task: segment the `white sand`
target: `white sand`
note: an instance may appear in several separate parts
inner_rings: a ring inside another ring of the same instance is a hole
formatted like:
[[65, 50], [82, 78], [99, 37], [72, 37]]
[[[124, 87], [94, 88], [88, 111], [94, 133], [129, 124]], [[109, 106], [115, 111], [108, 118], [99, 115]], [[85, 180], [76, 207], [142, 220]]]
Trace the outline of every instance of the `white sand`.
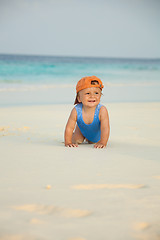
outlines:
[[62, 142], [64, 129], [69, 113], [73, 106], [67, 105], [33, 106], [0, 108], [0, 146], [1, 150], [0, 161], [0, 240], [107, 240], [160, 240], [160, 234], [160, 110], [160, 103], [114, 103], [106, 105], [109, 111], [111, 127], [111, 136], [106, 149], [94, 149], [93, 145], [83, 144], [77, 148], [66, 148]]

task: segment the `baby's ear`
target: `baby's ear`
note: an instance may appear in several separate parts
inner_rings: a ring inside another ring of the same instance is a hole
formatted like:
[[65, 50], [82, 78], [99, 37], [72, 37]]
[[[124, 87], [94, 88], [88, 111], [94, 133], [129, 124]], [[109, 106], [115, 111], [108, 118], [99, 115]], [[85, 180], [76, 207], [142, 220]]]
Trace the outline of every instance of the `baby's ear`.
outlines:
[[77, 95], [77, 99], [80, 104], [81, 102], [80, 95], [78, 93]]

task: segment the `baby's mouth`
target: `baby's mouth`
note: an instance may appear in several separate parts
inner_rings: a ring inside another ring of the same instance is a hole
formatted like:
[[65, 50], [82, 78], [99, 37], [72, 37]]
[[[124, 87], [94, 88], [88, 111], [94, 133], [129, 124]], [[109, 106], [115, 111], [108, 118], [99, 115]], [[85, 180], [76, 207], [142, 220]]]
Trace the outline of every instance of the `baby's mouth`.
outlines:
[[90, 100], [87, 102], [95, 102], [95, 100]]

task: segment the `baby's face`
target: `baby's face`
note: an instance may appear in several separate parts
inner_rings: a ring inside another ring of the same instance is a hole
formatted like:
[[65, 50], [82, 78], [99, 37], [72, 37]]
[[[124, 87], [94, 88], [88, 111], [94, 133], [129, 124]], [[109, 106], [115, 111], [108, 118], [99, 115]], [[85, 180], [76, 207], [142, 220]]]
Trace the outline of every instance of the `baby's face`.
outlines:
[[101, 92], [100, 88], [94, 87], [90, 87], [92, 88], [87, 88], [80, 91], [78, 95], [78, 100], [80, 103], [81, 101], [84, 106], [93, 107], [97, 106], [100, 102], [101, 96]]

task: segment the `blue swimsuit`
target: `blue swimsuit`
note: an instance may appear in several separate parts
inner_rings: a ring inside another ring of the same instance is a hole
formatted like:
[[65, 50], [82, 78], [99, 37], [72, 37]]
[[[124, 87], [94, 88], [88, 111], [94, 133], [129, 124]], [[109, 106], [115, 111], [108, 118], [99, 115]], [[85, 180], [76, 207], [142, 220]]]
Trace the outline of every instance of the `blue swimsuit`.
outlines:
[[77, 124], [80, 129], [81, 132], [84, 137], [88, 140], [94, 143], [98, 142], [100, 140], [101, 136], [100, 122], [99, 117], [99, 112], [102, 105], [100, 104], [98, 104], [95, 110], [94, 118], [92, 123], [90, 124], [86, 124], [83, 119], [82, 112], [82, 103], [80, 103], [75, 106], [77, 113]]

